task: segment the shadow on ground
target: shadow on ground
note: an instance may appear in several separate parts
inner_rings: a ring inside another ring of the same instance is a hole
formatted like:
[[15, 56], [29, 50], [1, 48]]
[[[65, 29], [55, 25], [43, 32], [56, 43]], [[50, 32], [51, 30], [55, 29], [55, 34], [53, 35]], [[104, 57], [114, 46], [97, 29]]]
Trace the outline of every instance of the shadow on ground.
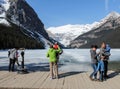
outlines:
[[[32, 64], [26, 64], [25, 66], [29, 72], [33, 72], [42, 71], [46, 72], [49, 71], [49, 63], [36, 63], [38, 64], [34, 63], [30, 63]], [[8, 66], [0, 66], [0, 71], [8, 71]], [[15, 71], [17, 71], [17, 66], [15, 64]], [[59, 69], [62, 65], [63, 64], [59, 64]]]
[[79, 74], [85, 72], [85, 71], [80, 72], [76, 72], [72, 71], [74, 72], [68, 72], [60, 74], [59, 73], [59, 78], [62, 78], [70, 76]]
[[108, 76], [109, 78], [113, 78], [118, 75], [119, 75], [120, 72], [115, 71], [115, 72], [109, 74]]
[[[34, 72], [40, 72], [38, 71], [48, 72], [49, 70], [49, 63], [36, 63], [38, 64], [34, 63], [30, 63], [32, 64], [27, 64], [26, 66], [29, 73]], [[86, 71], [76, 72], [72, 71], [74, 72], [67, 72], [59, 74], [59, 78], [62, 78], [70, 76], [79, 74], [84, 72]], [[0, 66], [0, 71], [8, 71], [8, 66]], [[15, 64], [15, 72], [17, 72], [17, 69]], [[62, 65], [64, 64], [59, 64], [59, 69]]]

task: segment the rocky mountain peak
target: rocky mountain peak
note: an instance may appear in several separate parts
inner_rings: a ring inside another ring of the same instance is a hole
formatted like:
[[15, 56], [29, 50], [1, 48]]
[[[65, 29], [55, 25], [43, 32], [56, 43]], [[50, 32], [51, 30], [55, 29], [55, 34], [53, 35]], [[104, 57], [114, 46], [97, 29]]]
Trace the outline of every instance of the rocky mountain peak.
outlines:
[[109, 13], [106, 17], [102, 19], [102, 21], [115, 20], [120, 17], [120, 14], [118, 12], [112, 11], [114, 12]]
[[[86, 33], [79, 36], [75, 39], [72, 41], [71, 42], [70, 47], [75, 48], [80, 48], [84, 47], [87, 48], [85, 47], [89, 48], [92, 44], [95, 44], [100, 45], [103, 41], [111, 45], [111, 47], [115, 48], [119, 48], [120, 47], [119, 44], [120, 36], [119, 38], [120, 30], [120, 14], [116, 12], [111, 12], [111, 13], [106, 16], [106, 17], [102, 19], [100, 23], [101, 23], [98, 27], [93, 29], [90, 31], [86, 32]], [[115, 40], [114, 38], [115, 35]]]
[[[36, 40], [37, 42], [45, 45], [45, 47], [49, 45], [46, 44], [49, 42], [51, 43], [51, 39], [49, 38], [48, 34], [45, 29], [44, 26], [43, 22], [41, 21], [36, 13], [32, 7], [28, 4], [26, 0], [0, 0], [0, 25], [2, 24], [6, 25], [4, 27], [8, 25], [12, 27], [11, 28], [14, 26], [18, 31], [19, 29], [21, 33], [22, 31], [22, 36], [23, 34], [31, 38]], [[14, 30], [13, 33], [15, 32]], [[9, 30], [9, 27], [8, 28]], [[6, 31], [7, 33], [7, 30]]]

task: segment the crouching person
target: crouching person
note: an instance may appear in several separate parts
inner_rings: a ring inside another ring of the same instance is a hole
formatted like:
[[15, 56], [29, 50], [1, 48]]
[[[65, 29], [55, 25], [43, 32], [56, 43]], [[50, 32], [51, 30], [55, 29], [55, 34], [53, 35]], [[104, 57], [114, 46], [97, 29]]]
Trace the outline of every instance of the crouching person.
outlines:
[[50, 67], [50, 78], [52, 79], [57, 78], [58, 80], [58, 66], [56, 62], [57, 60], [56, 54], [61, 52], [61, 49], [59, 47], [56, 51], [53, 47], [53, 45], [50, 45], [50, 48], [47, 53], [47, 57], [49, 57]]

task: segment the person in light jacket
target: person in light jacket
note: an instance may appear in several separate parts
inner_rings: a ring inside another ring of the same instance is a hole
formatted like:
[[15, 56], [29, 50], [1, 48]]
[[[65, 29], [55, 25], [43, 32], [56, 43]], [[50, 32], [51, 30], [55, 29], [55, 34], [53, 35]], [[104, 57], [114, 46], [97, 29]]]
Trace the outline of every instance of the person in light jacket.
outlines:
[[9, 56], [9, 72], [13, 71], [12, 72], [14, 71], [15, 59], [17, 58], [17, 54], [15, 53], [17, 53], [15, 48], [13, 49], [12, 49], [8, 52], [10, 53]]

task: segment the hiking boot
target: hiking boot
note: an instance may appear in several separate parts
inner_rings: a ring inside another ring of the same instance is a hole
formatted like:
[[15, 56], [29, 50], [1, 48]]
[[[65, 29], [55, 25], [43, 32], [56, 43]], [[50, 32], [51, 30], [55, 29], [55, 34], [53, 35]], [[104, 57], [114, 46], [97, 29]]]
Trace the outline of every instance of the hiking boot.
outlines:
[[89, 77], [91, 81], [93, 81], [95, 80], [91, 78], [93, 77]]
[[100, 80], [100, 82], [103, 82], [103, 80]]
[[103, 82], [103, 80], [98, 79], [97, 81], [99, 82]]
[[94, 79], [94, 81], [97, 81], [99, 79]]

